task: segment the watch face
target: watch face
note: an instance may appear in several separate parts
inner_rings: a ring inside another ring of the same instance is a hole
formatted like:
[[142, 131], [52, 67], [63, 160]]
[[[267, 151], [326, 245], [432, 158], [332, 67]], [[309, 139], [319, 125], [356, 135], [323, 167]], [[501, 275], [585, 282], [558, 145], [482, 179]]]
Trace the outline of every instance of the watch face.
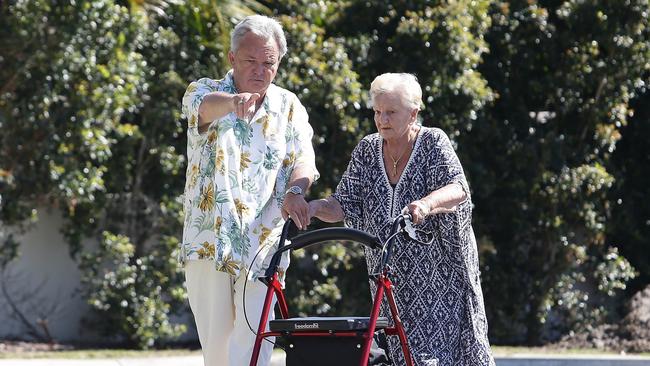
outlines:
[[291, 186], [287, 191], [287, 193], [298, 194], [302, 194], [302, 189], [298, 186]]

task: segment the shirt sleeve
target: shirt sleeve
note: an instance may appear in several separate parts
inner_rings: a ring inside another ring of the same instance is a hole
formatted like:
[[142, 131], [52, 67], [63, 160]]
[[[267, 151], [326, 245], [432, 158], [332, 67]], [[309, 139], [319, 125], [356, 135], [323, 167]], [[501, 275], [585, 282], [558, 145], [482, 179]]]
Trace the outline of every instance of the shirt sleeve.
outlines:
[[435, 164], [430, 171], [435, 172], [433, 183], [433, 187], [429, 187], [431, 192], [438, 189], [453, 183], [459, 184], [466, 194], [469, 201], [470, 191], [462, 166], [457, 156], [449, 138], [442, 130], [437, 129], [436, 140], [437, 149], [433, 151], [438, 154], [437, 158], [429, 159]]
[[362, 161], [364, 140], [360, 144], [356, 146], [352, 153], [349, 164], [340, 181], [333, 196], [340, 204], [344, 213], [344, 221], [346, 226], [358, 229], [363, 229], [363, 201], [362, 197], [364, 183], [363, 174], [363, 165]]
[[218, 90], [218, 84], [214, 80], [207, 78], [202, 78], [189, 84], [182, 99], [182, 113], [188, 121], [188, 139], [196, 138], [200, 135], [198, 127], [199, 123], [199, 116], [198, 114], [199, 108], [206, 94]]
[[290, 107], [288, 119], [292, 130], [292, 148], [295, 155], [295, 163], [294, 167], [301, 166], [310, 169], [312, 173], [312, 181], [316, 181], [320, 176], [316, 166], [314, 149], [312, 144], [313, 130], [308, 121], [309, 119], [308, 114], [305, 108], [300, 102], [296, 96]]

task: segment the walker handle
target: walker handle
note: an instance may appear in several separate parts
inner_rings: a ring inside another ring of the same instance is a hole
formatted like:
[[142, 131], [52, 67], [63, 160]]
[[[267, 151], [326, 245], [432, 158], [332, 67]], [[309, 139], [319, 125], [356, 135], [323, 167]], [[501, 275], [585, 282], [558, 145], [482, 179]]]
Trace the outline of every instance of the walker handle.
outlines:
[[389, 236], [389, 240], [386, 244], [386, 249], [383, 254], [382, 259], [377, 265], [375, 272], [383, 270], [389, 262], [392, 255], [392, 250], [396, 235], [394, 235], [400, 231], [404, 232], [403, 231], [406, 225], [406, 220], [412, 221], [412, 217], [410, 213], [402, 213], [393, 219], [391, 231]]
[[272, 278], [279, 265], [282, 253], [286, 251], [301, 249], [308, 246], [324, 242], [335, 240], [344, 240], [362, 244], [371, 249], [381, 249], [381, 244], [377, 238], [362, 231], [350, 228], [338, 227], [324, 228], [308, 232], [295, 236], [290, 236], [291, 240], [291, 244], [285, 245], [285, 241], [289, 235], [289, 226], [298, 229], [289, 218], [284, 225], [277, 249], [272, 258], [264, 276], [268, 279]]

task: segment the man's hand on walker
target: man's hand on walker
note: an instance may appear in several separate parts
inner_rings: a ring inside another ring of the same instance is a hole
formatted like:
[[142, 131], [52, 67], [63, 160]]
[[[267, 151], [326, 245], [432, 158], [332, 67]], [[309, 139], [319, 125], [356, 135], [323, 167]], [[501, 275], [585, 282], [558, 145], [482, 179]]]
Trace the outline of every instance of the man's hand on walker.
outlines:
[[305, 200], [303, 194], [295, 194], [287, 193], [285, 197], [282, 208], [282, 215], [285, 220], [289, 217], [293, 220], [297, 227], [301, 230], [305, 230], [310, 222], [309, 211], [309, 204]]

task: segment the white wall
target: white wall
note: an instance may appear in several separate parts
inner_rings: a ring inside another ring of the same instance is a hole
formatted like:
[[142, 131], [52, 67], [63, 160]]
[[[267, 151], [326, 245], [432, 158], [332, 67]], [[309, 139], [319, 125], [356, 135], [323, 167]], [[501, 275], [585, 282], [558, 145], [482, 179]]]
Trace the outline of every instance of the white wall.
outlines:
[[[35, 227], [23, 236], [17, 238], [20, 243], [20, 257], [11, 264], [4, 278], [10, 280], [8, 287], [19, 301], [24, 313], [29, 316], [31, 321], [35, 321], [39, 312], [56, 307], [56, 312], [48, 316], [50, 333], [57, 342], [85, 342], [99, 340], [94, 336], [81, 328], [81, 320], [89, 309], [78, 292], [80, 284], [80, 272], [76, 263], [70, 258], [68, 247], [60, 231], [63, 221], [60, 215], [55, 210], [41, 209], [39, 213], [39, 220]], [[9, 307], [5, 302], [4, 297], [0, 292], [0, 338], [25, 338], [25, 329], [14, 318]], [[184, 321], [188, 324], [188, 332], [181, 338], [186, 341], [196, 339], [196, 333], [191, 316], [183, 316]], [[30, 298], [20, 299], [28, 294]]]
[[[68, 253], [68, 247], [59, 231], [63, 221], [59, 215], [44, 209], [39, 211], [39, 220], [33, 229], [24, 235], [16, 238], [20, 244], [20, 257], [12, 263], [4, 274], [4, 279], [9, 281], [7, 285], [10, 292], [30, 321], [35, 321], [39, 313], [57, 307], [57, 311], [48, 316], [50, 333], [57, 341], [75, 341], [80, 331], [79, 326], [81, 318], [88, 308], [76, 292], [79, 285], [80, 274], [77, 266]], [[0, 337], [24, 337], [25, 329], [11, 316], [11, 310], [4, 302], [4, 296], [0, 296]], [[22, 299], [26, 294], [30, 298]]]

